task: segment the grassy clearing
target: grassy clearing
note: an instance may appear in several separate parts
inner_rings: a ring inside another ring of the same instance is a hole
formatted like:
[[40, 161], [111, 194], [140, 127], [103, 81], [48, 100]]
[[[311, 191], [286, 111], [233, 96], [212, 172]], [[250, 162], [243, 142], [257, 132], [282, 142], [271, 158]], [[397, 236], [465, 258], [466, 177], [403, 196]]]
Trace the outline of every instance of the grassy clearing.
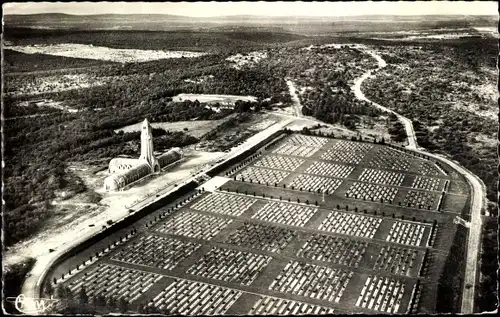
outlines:
[[233, 105], [239, 100], [244, 101], [248, 101], [252, 102], [256, 101], [256, 98], [252, 96], [223, 95], [211, 94], [195, 94], [183, 93], [173, 97], [173, 101], [178, 102], [187, 101], [185, 100], [194, 101], [198, 101], [201, 103], [213, 103], [228, 104]]

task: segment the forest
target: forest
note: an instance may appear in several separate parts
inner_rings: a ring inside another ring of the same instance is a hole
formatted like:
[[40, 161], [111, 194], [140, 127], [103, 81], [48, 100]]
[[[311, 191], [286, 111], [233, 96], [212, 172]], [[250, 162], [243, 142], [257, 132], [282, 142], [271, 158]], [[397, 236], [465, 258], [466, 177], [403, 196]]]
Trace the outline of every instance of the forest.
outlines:
[[[289, 103], [286, 83], [281, 75], [284, 71], [275, 67], [270, 69], [258, 68], [238, 70], [222, 62], [225, 55], [217, 55], [190, 59], [190, 61], [179, 59], [163, 60], [129, 65], [109, 66], [86, 72], [80, 75], [85, 77], [87, 82], [101, 82], [102, 84], [83, 88], [60, 91], [47, 91], [36, 94], [37, 98], [51, 99], [55, 101], [63, 101], [69, 106], [77, 108], [93, 108], [118, 107], [122, 108], [137, 104], [148, 105], [161, 103], [167, 98], [182, 92], [189, 93], [223, 94], [242, 95], [252, 95], [262, 100], [270, 98], [277, 102]], [[49, 77], [55, 86], [60, 86], [69, 81], [59, 73], [54, 80], [54, 75], [50, 75], [45, 74], [32, 74], [17, 76], [6, 76], [6, 92], [13, 92], [17, 91], [29, 84], [37, 87]], [[184, 80], [207, 75], [210, 74], [214, 77], [201, 83], [193, 83]], [[35, 96], [7, 96], [13, 101], [19, 101], [36, 97]]]
[[373, 117], [380, 115], [380, 111], [372, 107], [367, 103], [356, 98], [350, 87], [354, 84], [354, 80], [367, 70], [376, 67], [376, 62], [372, 57], [356, 49], [347, 47], [337, 48], [319, 46], [309, 49], [280, 49], [277, 54], [271, 54], [269, 63], [273, 62], [278, 64], [285, 72], [285, 76], [289, 78], [298, 86], [300, 99], [302, 106], [302, 113], [307, 116], [312, 116], [324, 122], [332, 124], [338, 123], [354, 131], [360, 115], [365, 115]]
[[224, 52], [238, 52], [249, 49], [262, 49], [275, 46], [278, 44], [304, 40], [308, 40], [308, 37], [287, 32], [265, 31], [256, 32], [253, 28], [248, 29], [244, 28], [236, 31], [223, 30], [201, 31], [181, 29], [174, 31], [115, 30], [111, 32], [106, 30], [73, 30], [43, 29], [34, 29], [18, 27], [6, 27], [4, 31], [4, 40], [8, 41], [15, 45], [53, 44], [66, 43], [89, 44], [114, 48], [122, 48], [152, 50], [178, 50]]

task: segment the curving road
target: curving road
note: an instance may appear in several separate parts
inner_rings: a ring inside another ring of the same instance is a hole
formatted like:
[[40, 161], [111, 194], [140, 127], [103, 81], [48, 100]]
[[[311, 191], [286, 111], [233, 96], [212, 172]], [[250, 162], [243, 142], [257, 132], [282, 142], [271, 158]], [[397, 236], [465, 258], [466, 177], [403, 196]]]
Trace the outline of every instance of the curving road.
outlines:
[[486, 188], [481, 179], [462, 166], [442, 155], [430, 153], [426, 152], [424, 148], [419, 147], [417, 143], [412, 121], [396, 112], [370, 100], [364, 95], [361, 89], [361, 85], [363, 81], [372, 76], [372, 73], [383, 68], [388, 64], [378, 55], [364, 46], [357, 46], [361, 51], [370, 55], [376, 59], [379, 67], [375, 70], [369, 70], [364, 75], [357, 79], [353, 87], [354, 92], [357, 98], [365, 101], [385, 112], [392, 113], [404, 124], [408, 139], [408, 143], [407, 148], [434, 158], [447, 164], [465, 177], [471, 189], [471, 217], [467, 249], [467, 256], [465, 274], [462, 296], [461, 312], [467, 314], [472, 314], [474, 311], [474, 301], [478, 267], [479, 253], [481, 244], [482, 217], [481, 212], [485, 205], [485, 199]]
[[391, 113], [397, 116], [398, 120], [403, 123], [407, 134], [408, 142], [407, 148], [414, 150], [418, 149], [423, 150], [423, 148], [419, 148], [416, 139], [415, 133], [413, 128], [412, 121], [396, 112], [383, 106], [368, 99], [361, 90], [361, 86], [364, 80], [372, 76], [372, 73], [383, 68], [387, 66], [387, 63], [378, 55], [372, 51], [365, 49], [359, 47], [358, 49], [362, 52], [370, 55], [376, 59], [378, 63], [378, 68], [374, 70], [369, 70], [355, 81], [354, 85], [352, 88], [356, 97], [359, 99], [367, 102], [384, 112]]

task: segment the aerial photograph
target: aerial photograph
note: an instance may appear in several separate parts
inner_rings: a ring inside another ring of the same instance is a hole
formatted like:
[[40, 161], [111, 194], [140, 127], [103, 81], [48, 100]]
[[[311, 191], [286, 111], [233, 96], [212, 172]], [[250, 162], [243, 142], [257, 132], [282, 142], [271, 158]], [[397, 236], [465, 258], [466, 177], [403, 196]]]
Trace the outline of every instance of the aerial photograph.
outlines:
[[2, 312], [11, 315], [107, 315], [111, 314], [200, 315], [498, 314], [498, 158], [499, 104], [497, 59], [499, 55], [498, 3], [493, 1], [335, 2], [254, 2], [8, 2], [3, 4], [1, 126], [2, 148]]

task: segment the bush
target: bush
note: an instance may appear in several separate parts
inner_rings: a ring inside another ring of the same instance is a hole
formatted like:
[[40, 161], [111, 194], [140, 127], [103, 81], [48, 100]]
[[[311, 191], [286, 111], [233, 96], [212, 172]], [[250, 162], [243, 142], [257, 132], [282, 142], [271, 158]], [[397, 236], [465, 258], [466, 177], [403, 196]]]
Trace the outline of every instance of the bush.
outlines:
[[21, 262], [13, 265], [8, 266], [4, 266], [3, 271], [3, 302], [6, 312], [12, 314], [19, 313], [15, 307], [13, 303], [8, 302], [4, 299], [7, 297], [16, 297], [20, 294], [22, 285], [23, 285], [26, 275], [32, 268], [36, 261], [34, 258], [27, 258]]
[[87, 193], [87, 197], [88, 196], [90, 202], [96, 204], [100, 202], [102, 198], [102, 196], [94, 191], [92, 190]]

